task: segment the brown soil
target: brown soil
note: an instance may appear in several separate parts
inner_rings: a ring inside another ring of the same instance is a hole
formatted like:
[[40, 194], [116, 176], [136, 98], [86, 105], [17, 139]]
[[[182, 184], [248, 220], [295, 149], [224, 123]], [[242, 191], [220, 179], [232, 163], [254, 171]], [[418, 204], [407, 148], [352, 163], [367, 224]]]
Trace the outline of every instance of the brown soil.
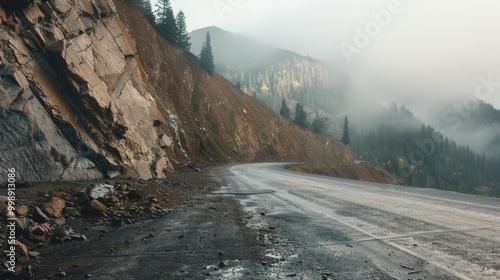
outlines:
[[384, 169], [367, 163], [361, 163], [359, 164], [346, 164], [324, 165], [302, 165], [300, 164], [288, 166], [287, 169], [294, 171], [328, 176], [356, 180], [378, 183], [389, 184], [402, 184], [398, 180], [393, 177]]
[[362, 163], [361, 164], [343, 165], [334, 165], [330, 166], [327, 170], [327, 175], [329, 176], [350, 179], [372, 182], [378, 183], [395, 184], [401, 184], [399, 182], [382, 168], [370, 164]]

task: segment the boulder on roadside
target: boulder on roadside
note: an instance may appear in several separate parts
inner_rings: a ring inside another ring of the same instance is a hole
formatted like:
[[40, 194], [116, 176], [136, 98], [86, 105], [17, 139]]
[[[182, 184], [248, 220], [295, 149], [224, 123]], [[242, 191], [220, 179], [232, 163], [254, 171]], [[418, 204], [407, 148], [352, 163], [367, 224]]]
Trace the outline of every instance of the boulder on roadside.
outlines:
[[28, 206], [24, 205], [19, 205], [21, 206], [17, 207], [16, 211], [18, 215], [22, 216], [26, 216], [28, 212], [29, 211]]
[[50, 218], [44, 213], [43, 212], [39, 207], [35, 207], [35, 208], [33, 211], [33, 219], [35, 222], [42, 223], [49, 222], [50, 220]]
[[30, 236], [31, 237], [36, 240], [41, 242], [45, 242], [46, 240], [46, 236], [49, 232], [50, 230], [50, 226], [49, 228], [48, 224], [44, 224], [40, 225], [40, 224], [35, 223], [29, 227], [28, 231]]
[[110, 195], [114, 194], [115, 190], [113, 185], [105, 184], [100, 184], [96, 186], [91, 190], [90, 195], [93, 199], [97, 199], [103, 197], [105, 198], [110, 196]]
[[66, 204], [64, 200], [60, 198], [56, 197], [52, 197], [51, 201], [44, 203], [44, 209], [47, 214], [51, 217], [58, 218], [62, 216], [62, 212], [65, 207]]
[[96, 199], [94, 199], [88, 204], [87, 204], [84, 208], [85, 211], [92, 214], [101, 215], [106, 211], [107, 207]]
[[107, 201], [111, 203], [116, 204], [120, 202], [120, 199], [115, 195], [111, 195], [108, 199]]
[[66, 222], [64, 218], [63, 217], [59, 217], [61, 218], [58, 218], [52, 221], [57, 225], [62, 226], [66, 223]]
[[82, 241], [86, 241], [87, 239], [87, 237], [85, 235], [81, 234], [71, 234], [70, 236], [72, 240]]
[[16, 220], [16, 227], [22, 230], [23, 231], [27, 229], [29, 224], [29, 222], [27, 218], [25, 217], [18, 217]]
[[81, 191], [82, 192], [78, 192], [76, 196], [76, 200], [79, 205], [85, 205], [89, 203], [91, 201], [86, 193]]
[[128, 198], [131, 199], [140, 199], [144, 196], [143, 193], [137, 190], [131, 190], [127, 195]]
[[54, 197], [63, 198], [66, 194], [65, 192], [61, 191], [51, 191], [53, 192], [49, 192], [52, 197]]
[[16, 257], [18, 261], [22, 264], [28, 263], [30, 260], [29, 253], [26, 245], [16, 240], [15, 242], [16, 252]]
[[66, 207], [65, 206], [64, 211], [68, 216], [74, 217], [78, 215], [78, 210], [74, 207]]
[[40, 258], [41, 254], [39, 252], [31, 251], [27, 253], [29, 254], [29, 256], [34, 259], [36, 259]]
[[54, 228], [53, 235], [53, 236], [62, 240], [67, 237], [69, 233], [63, 228], [58, 226]]

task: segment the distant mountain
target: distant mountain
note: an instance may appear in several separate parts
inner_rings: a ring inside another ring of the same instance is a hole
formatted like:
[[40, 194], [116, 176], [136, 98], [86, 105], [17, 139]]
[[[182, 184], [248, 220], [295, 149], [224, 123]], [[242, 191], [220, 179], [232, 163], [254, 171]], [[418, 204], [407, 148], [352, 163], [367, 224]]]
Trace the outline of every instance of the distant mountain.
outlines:
[[196, 30], [190, 33], [192, 46], [191, 51], [195, 54], [199, 54], [207, 32], [210, 32], [216, 67], [216, 71], [234, 84], [240, 83], [242, 90], [248, 94], [257, 98], [278, 112], [282, 99], [288, 99], [308, 104], [311, 108], [317, 107], [329, 110], [340, 107], [339, 101], [342, 100], [345, 75], [321, 61], [292, 52], [263, 44], [243, 36], [226, 31], [216, 27], [208, 27]]
[[441, 107], [440, 109], [435, 110], [436, 115], [435, 117], [436, 121], [435, 126], [449, 136], [456, 140], [459, 144], [466, 145], [478, 153], [487, 155], [485, 157], [496, 159], [500, 161], [500, 110], [495, 109], [492, 105], [476, 99], [476, 106], [463, 106], [462, 111], [456, 109], [455, 104], [462, 104], [464, 99], [460, 99], [461, 103], [451, 103]]
[[439, 102], [435, 101], [425, 105], [427, 109], [417, 108], [417, 110], [425, 112], [425, 117], [426, 121], [440, 131], [456, 141], [459, 145], [467, 145], [474, 151], [480, 154], [484, 154], [488, 158], [500, 160], [500, 111], [488, 103], [470, 95], [463, 95], [457, 94], [455, 98]]
[[235, 65], [260, 63], [264, 61], [275, 60], [278, 55], [282, 59], [293, 59], [297, 54], [261, 43], [241, 35], [235, 34], [213, 26], [192, 31], [189, 35], [191, 38], [190, 42], [192, 43], [191, 52], [195, 54], [199, 54], [206, 37], [206, 33], [210, 32], [214, 54], [218, 65]]
[[398, 108], [394, 102], [387, 110], [371, 116], [378, 122], [375, 126], [369, 123], [357, 124], [352, 131], [352, 140], [351, 149], [358, 159], [366, 160], [385, 169], [396, 176], [403, 182], [412, 186], [428, 188], [435, 188], [483, 195], [500, 197], [500, 175], [498, 171], [498, 162], [474, 152], [467, 145], [460, 145], [431, 126], [426, 125], [404, 106]]

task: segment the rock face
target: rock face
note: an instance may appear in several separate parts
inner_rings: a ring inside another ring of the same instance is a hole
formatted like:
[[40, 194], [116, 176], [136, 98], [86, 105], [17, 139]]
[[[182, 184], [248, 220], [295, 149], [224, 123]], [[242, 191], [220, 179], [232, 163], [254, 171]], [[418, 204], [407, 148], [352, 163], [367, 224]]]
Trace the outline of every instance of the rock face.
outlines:
[[0, 73], [2, 78], [0, 88], [0, 151], [2, 159], [2, 168], [17, 167], [22, 178], [28, 180], [88, 179], [105, 177], [110, 173], [117, 172], [146, 179], [152, 177], [152, 169], [160, 171], [154, 176], [161, 177], [172, 167], [165, 152], [156, 144], [157, 132], [153, 126], [153, 119], [162, 119], [152, 97], [145, 88], [145, 75], [138, 59], [135, 44], [118, 17], [112, 0], [85, 1], [52, 0], [48, 1], [38, 1], [21, 10], [0, 11], [1, 20], [0, 33]]
[[313, 135], [296, 127], [256, 101], [239, 91], [218, 75], [211, 77], [201, 70], [195, 57], [172, 46], [158, 36], [138, 11], [131, 10], [118, 0], [52, 0], [46, 1], [36, 0], [24, 5], [1, 5], [0, 11], [0, 169], [15, 167], [19, 179], [31, 181], [93, 179], [122, 175], [145, 179], [164, 177], [176, 167], [190, 161], [200, 164], [236, 161], [279, 160], [304, 160], [340, 163], [353, 161], [350, 151], [337, 141]]

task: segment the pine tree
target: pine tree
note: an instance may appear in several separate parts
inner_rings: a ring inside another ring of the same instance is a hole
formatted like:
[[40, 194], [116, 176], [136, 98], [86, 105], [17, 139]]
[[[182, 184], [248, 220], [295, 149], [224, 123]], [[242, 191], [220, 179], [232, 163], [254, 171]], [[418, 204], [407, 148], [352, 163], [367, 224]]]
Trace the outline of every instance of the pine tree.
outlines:
[[348, 122], [347, 115], [345, 118], [344, 124], [344, 128], [343, 132], [342, 141], [345, 145], [349, 145], [351, 142], [349, 134]]
[[158, 0], [156, 7], [157, 7], [156, 12], [156, 23], [155, 27], [159, 34], [171, 43], [176, 44], [177, 31], [176, 22], [172, 8], [169, 0]]
[[203, 45], [202, 48], [200, 55], [200, 65], [211, 75], [213, 74], [215, 69], [214, 60], [211, 44], [211, 39], [210, 34], [208, 31], [206, 35], [206, 40]]
[[291, 113], [289, 108], [286, 103], [285, 99], [282, 99], [282, 102], [280, 110], [280, 115], [288, 119], [291, 118]]
[[155, 16], [152, 9], [151, 2], [148, 0], [143, 0], [141, 3], [140, 9], [147, 21], [153, 26], [155, 26]]
[[176, 38], [176, 46], [185, 50], [186, 51], [190, 51], [191, 45], [190, 41], [189, 43], [190, 38], [186, 29], [185, 16], [185, 15], [182, 10], [177, 14], [176, 21], [176, 33], [177, 31]]
[[316, 117], [311, 124], [311, 129], [314, 133], [321, 134], [326, 134], [328, 131], [329, 122], [329, 118], [327, 117], [320, 117], [317, 111], [316, 112]]
[[296, 103], [296, 105], [294, 123], [301, 127], [306, 128], [310, 127], [309, 126], [309, 124], [307, 120], [307, 115], [309, 115], [305, 112], [304, 107], [301, 103]]
[[144, 16], [149, 23], [154, 26], [155, 24], [155, 16], [152, 10], [152, 8], [150, 0], [124, 0], [125, 3], [130, 6], [141, 11]]
[[319, 120], [317, 116], [311, 123], [311, 129], [314, 133], [319, 134], [321, 134], [321, 129], [319, 124]]
[[241, 90], [242, 86], [240, 82], [241, 81], [238, 81], [235, 86], [237, 86], [235, 87]]

